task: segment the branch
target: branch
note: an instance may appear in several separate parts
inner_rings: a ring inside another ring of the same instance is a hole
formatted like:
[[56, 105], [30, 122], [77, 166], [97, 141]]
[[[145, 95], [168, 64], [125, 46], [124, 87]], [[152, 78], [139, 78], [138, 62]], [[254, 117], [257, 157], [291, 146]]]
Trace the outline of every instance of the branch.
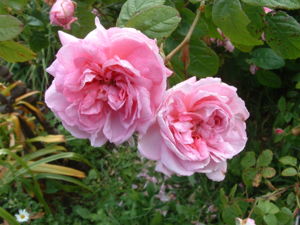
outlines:
[[197, 10], [196, 15], [192, 24], [186, 36], [182, 42], [166, 56], [165, 61], [165, 63], [168, 63], [175, 54], [188, 43], [189, 43], [190, 40], [194, 30], [200, 18], [201, 13], [203, 6], [203, 1], [200, 6]]

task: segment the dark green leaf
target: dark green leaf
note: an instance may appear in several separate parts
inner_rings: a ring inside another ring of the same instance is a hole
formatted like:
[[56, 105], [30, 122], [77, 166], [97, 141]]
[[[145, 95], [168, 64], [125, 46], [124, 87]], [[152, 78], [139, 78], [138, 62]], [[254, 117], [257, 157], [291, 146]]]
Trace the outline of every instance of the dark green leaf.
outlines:
[[271, 214], [267, 215], [266, 214], [263, 218], [266, 224], [269, 225], [277, 225], [277, 219], [275, 215]]
[[254, 5], [257, 6], [266, 7], [275, 8], [292, 9], [296, 9], [300, 8], [300, 1], [298, 0], [241, 0], [244, 2], [248, 4]]
[[247, 27], [252, 36], [258, 39], [260, 39], [263, 31], [264, 25], [263, 17], [264, 13], [263, 8], [261, 7], [257, 7], [246, 4], [243, 4], [242, 7], [244, 11], [250, 20], [250, 22]]
[[252, 57], [250, 61], [251, 61], [252, 64], [254, 64], [259, 67], [267, 70], [278, 69], [284, 66], [285, 64], [285, 63], [284, 59], [276, 54], [272, 49], [268, 48], [260, 48], [256, 49], [251, 53]]
[[284, 112], [286, 109], [286, 101], [284, 97], [285, 96], [281, 96], [279, 100], [277, 105], [279, 110], [282, 112]]
[[49, 44], [48, 37], [46, 32], [35, 32], [29, 39], [29, 44], [31, 49], [37, 52], [44, 48], [46, 48]]
[[12, 39], [16, 37], [23, 29], [23, 24], [16, 18], [12, 16], [8, 15], [0, 15], [0, 41], [4, 41]]
[[73, 34], [78, 37], [82, 38], [86, 36], [88, 33], [94, 29], [95, 29], [95, 16], [92, 12], [91, 14], [92, 9], [92, 5], [85, 2], [78, 2], [76, 11], [76, 15], [78, 19], [73, 25], [72, 23], [72, 34]]
[[281, 208], [280, 212], [276, 214], [276, 215], [278, 222], [280, 225], [291, 224], [291, 223], [293, 220], [293, 214], [290, 209], [289, 209], [285, 207]]
[[161, 214], [162, 213], [155, 213], [155, 214], [152, 218], [150, 224], [151, 225], [162, 225], [163, 223], [163, 218]]
[[300, 24], [294, 18], [290, 16], [287, 13], [279, 11], [281, 12], [272, 13], [266, 14], [266, 24], [265, 37], [267, 42], [276, 53], [284, 58], [291, 59], [295, 59], [300, 57]]
[[123, 5], [121, 11], [117, 20], [117, 26], [123, 27], [130, 19], [138, 14], [143, 11], [151, 7], [155, 6], [159, 6], [164, 4], [165, 0], [153, 0], [149, 1], [141, 0], [127, 0]]
[[171, 7], [167, 6], [155, 6], [143, 11], [130, 19], [125, 25], [127, 27], [132, 27], [137, 29], [141, 31], [151, 38], [156, 38], [160, 39], [161, 38], [168, 37], [176, 28], [181, 19], [177, 10]]
[[246, 185], [247, 186], [252, 186], [252, 183], [257, 173], [258, 172], [256, 168], [248, 168], [244, 170], [242, 174], [242, 177], [243, 181]]
[[251, 23], [249, 19], [243, 10], [239, 1], [240, 0], [215, 0], [214, 2], [212, 14], [214, 23], [219, 27], [230, 40], [234, 43], [240, 44], [242, 45], [253, 46], [262, 44], [262, 41], [252, 36], [246, 27]]
[[280, 88], [281, 86], [281, 81], [280, 77], [276, 74], [270, 71], [260, 70], [258, 72], [257, 70], [256, 76], [259, 83], [265, 86], [273, 88]]
[[13, 41], [2, 41], [4, 42], [0, 42], [0, 57], [4, 59], [9, 62], [24, 62], [35, 58], [36, 57], [35, 53], [30, 50], [30, 49], [23, 45]]
[[235, 204], [225, 207], [222, 213], [222, 218], [226, 225], [227, 224], [235, 224], [235, 218], [237, 217], [241, 217], [242, 213], [241, 209], [240, 208], [237, 204]]
[[203, 77], [215, 75], [218, 71], [219, 65], [219, 58], [217, 54], [202, 41], [192, 41], [189, 46], [190, 58], [190, 64], [188, 68], [188, 73], [195, 76], [199, 77]]
[[249, 153], [248, 151], [242, 159], [241, 162], [242, 167], [245, 168], [249, 168], [255, 165], [256, 160], [255, 153], [256, 152], [251, 151]]
[[92, 191], [90, 187], [89, 187], [77, 179], [76, 179], [72, 177], [56, 174], [40, 173], [36, 175], [36, 179], [49, 179], [60, 180], [71, 183], [75, 184], [81, 187], [90, 191]]

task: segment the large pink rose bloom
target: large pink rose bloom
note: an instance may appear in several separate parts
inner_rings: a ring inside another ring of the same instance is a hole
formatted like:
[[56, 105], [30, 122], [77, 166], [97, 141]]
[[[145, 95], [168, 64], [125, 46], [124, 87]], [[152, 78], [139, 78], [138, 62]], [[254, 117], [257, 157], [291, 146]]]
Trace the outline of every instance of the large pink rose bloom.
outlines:
[[111, 28], [107, 30], [101, 25], [98, 19], [96, 19], [96, 29], [91, 32], [83, 39], [78, 39], [63, 32], [59, 32], [60, 39], [63, 45], [56, 55], [56, 59], [46, 71], [54, 76], [54, 81], [46, 92], [45, 101], [49, 108], [61, 119], [64, 126], [74, 136], [80, 138], [89, 138], [93, 146], [102, 146], [107, 140], [113, 143], [119, 144], [129, 139], [135, 131], [145, 132], [153, 120], [166, 88], [166, 77], [172, 73], [165, 66], [155, 40], [150, 39], [140, 32], [131, 28]]
[[69, 0], [57, 0], [50, 10], [50, 20], [51, 24], [55, 24], [56, 25], [61, 26], [65, 29], [69, 29], [71, 28], [71, 24], [77, 20], [77, 19], [78, 18], [74, 17], [74, 13], [76, 6], [76, 5], [73, 1]]
[[193, 77], [169, 89], [158, 112], [156, 121], [149, 129], [145, 135], [140, 136], [138, 148], [142, 155], [150, 160], [158, 160], [156, 170], [162, 172], [167, 175], [176, 174], [185, 176], [189, 176], [197, 172], [206, 174], [208, 178], [216, 181], [220, 181], [224, 179], [227, 167], [226, 160], [231, 158], [244, 149], [247, 140], [245, 120], [250, 116], [242, 99], [238, 97], [235, 88], [224, 83], [218, 78], [206, 78], [198, 81]]

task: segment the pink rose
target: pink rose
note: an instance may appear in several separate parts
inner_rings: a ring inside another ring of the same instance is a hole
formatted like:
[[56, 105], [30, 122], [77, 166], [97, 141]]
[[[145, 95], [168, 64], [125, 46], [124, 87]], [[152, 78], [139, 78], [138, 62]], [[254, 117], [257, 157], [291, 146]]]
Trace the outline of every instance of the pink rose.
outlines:
[[280, 134], [284, 133], [284, 130], [280, 128], [276, 128], [275, 130], [275, 134]]
[[69, 29], [71, 28], [71, 24], [77, 20], [77, 18], [73, 16], [75, 11], [76, 5], [73, 1], [69, 0], [57, 0], [52, 7], [50, 13], [50, 20], [51, 24], [55, 24], [56, 25], [61, 26], [65, 29]]
[[267, 7], [263, 7], [264, 12], [267, 14], [273, 11], [273, 10]]
[[46, 71], [54, 76], [54, 81], [46, 92], [45, 100], [47, 105], [61, 120], [66, 129], [77, 138], [89, 138], [93, 146], [101, 146], [108, 140], [113, 143], [119, 144], [129, 139], [135, 131], [145, 132], [154, 119], [154, 116], [166, 89], [166, 77], [172, 73], [165, 66], [155, 40], [150, 39], [140, 32], [131, 28], [111, 28], [107, 30], [101, 25], [98, 19], [96, 19], [96, 29], [91, 32], [83, 39], [79, 39], [63, 32], [59, 32], [60, 39], [63, 45], [56, 55], [56, 59]]
[[224, 179], [227, 166], [226, 161], [242, 151], [245, 146], [247, 140], [245, 120], [250, 116], [242, 99], [236, 94], [236, 88], [221, 82], [220, 78], [206, 78], [198, 81], [193, 77], [169, 89], [158, 112], [156, 121], [148, 130], [145, 135], [140, 136], [138, 146], [140, 153], [145, 157], [152, 160], [158, 160], [156, 170], [168, 175], [174, 174], [189, 176], [197, 172], [206, 174], [208, 178], [216, 181], [220, 181]]
[[255, 222], [256, 221], [250, 218], [244, 219], [245, 220], [238, 218], [236, 218], [236, 225], [256, 225]]

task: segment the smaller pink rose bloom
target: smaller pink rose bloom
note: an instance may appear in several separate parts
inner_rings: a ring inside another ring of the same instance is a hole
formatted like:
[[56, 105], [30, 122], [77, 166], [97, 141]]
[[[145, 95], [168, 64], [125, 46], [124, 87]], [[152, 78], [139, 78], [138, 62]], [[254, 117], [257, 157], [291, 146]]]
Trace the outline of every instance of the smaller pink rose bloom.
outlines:
[[223, 83], [219, 78], [207, 78], [197, 81], [194, 76], [168, 90], [162, 102], [157, 114], [156, 120], [144, 135], [139, 136], [138, 149], [143, 156], [149, 159], [157, 161], [156, 170], [169, 176], [173, 174], [184, 176], [189, 176], [195, 173], [205, 173], [209, 179], [216, 181], [224, 180], [227, 167], [226, 161], [236, 155], [244, 149], [247, 140], [245, 120], [249, 117], [249, 113], [246, 108], [243, 100], [239, 98], [236, 92], [236, 88]]
[[236, 218], [236, 225], [256, 225], [255, 222], [256, 221], [250, 218], [244, 219]]
[[280, 134], [284, 133], [284, 130], [280, 128], [276, 128], [275, 130], [275, 134]]
[[56, 25], [61, 26], [65, 29], [71, 29], [71, 24], [77, 20], [76, 16], [75, 18], [74, 16], [74, 12], [77, 4], [70, 0], [57, 0], [53, 6], [52, 7], [50, 13], [50, 23]]
[[263, 7], [264, 12], [267, 14], [273, 11], [272, 9], [265, 7]]

